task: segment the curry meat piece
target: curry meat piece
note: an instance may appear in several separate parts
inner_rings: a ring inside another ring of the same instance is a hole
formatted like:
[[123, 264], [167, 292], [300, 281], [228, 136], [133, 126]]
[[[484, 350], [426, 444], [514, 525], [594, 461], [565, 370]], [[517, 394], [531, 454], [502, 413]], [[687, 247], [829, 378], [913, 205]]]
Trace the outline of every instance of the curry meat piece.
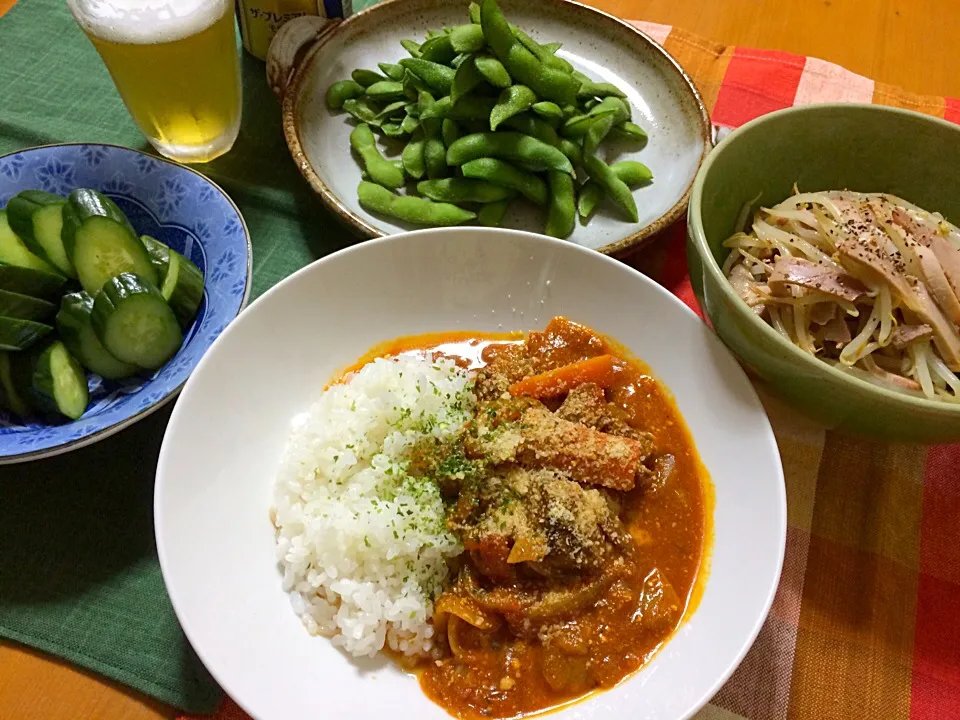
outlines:
[[492, 580], [512, 582], [519, 578], [520, 563], [536, 576], [553, 577], [557, 575], [600, 569], [631, 546], [630, 533], [623, 528], [618, 517], [619, 507], [613, 497], [599, 489], [587, 488], [551, 469], [529, 469], [515, 465], [504, 465], [479, 484], [471, 513], [451, 516], [451, 529], [461, 534], [475, 567], [484, 575]]
[[620, 491], [628, 491], [634, 488], [636, 474], [644, 457], [644, 446], [637, 441], [601, 432], [581, 424], [562, 419], [545, 408], [534, 407], [525, 411], [521, 420], [521, 433], [523, 440], [518, 453], [518, 459], [524, 465], [558, 470], [581, 482], [606, 487]]
[[601, 486], [626, 492], [634, 487], [637, 475], [645, 470], [642, 463], [652, 448], [652, 438], [642, 433], [639, 440], [598, 431], [584, 424], [563, 419], [535, 400], [528, 398], [505, 399], [482, 403], [467, 434], [466, 449], [469, 456], [483, 458], [494, 464], [513, 462], [532, 468], [542, 468], [554, 470], [582, 483]]
[[556, 412], [558, 418], [582, 424], [605, 433], [631, 439], [641, 443], [643, 459], [654, 452], [654, 439], [651, 433], [632, 427], [625, 418], [625, 412], [614, 404], [607, 402], [604, 391], [594, 383], [584, 383], [569, 392]]

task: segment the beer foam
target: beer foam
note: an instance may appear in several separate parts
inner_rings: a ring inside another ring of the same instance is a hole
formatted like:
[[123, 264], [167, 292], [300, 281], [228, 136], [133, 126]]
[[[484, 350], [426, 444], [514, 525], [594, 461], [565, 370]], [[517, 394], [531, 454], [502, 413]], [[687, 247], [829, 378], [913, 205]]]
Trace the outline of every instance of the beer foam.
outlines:
[[151, 44], [175, 41], [199, 33], [212, 25], [233, 7], [229, 0], [67, 0], [74, 16], [85, 32], [100, 39], [116, 43]]

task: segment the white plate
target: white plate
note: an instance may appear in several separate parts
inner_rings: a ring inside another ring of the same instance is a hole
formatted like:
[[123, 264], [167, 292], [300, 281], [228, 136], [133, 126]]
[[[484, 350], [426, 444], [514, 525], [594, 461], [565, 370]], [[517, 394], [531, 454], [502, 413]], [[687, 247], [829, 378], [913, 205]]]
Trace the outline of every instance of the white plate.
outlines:
[[[692, 182], [709, 146], [710, 128], [706, 112], [690, 79], [663, 49], [632, 26], [592, 8], [558, 0], [536, 2], [501, 0], [500, 5], [509, 20], [527, 31], [539, 42], [563, 42], [558, 54], [594, 80], [612, 82], [627, 93], [635, 121], [649, 133], [648, 145], [638, 152], [627, 145], [605, 143], [608, 161], [631, 159], [646, 163], [654, 174], [653, 184], [633, 191], [639, 214], [639, 223], [625, 222], [609, 203], [604, 203], [586, 226], [578, 221], [570, 240], [585, 247], [620, 253], [643, 241], [683, 214]], [[399, 44], [403, 38], [422, 40], [428, 29], [468, 23], [467, 3], [444, 0], [398, 0], [378, 4], [349, 19], [327, 36], [306, 56], [285, 97], [284, 122], [287, 140], [299, 168], [328, 205], [358, 232], [370, 237], [407, 231], [413, 228], [363, 210], [356, 199], [361, 170], [350, 151], [349, 136], [353, 126], [346, 113], [329, 111], [325, 103], [325, 91], [333, 82], [347, 78], [356, 67], [377, 70], [377, 62], [395, 62], [408, 55]], [[544, 211], [524, 202], [514, 202], [504, 226], [542, 233]], [[381, 144], [383, 149], [398, 153], [403, 143]]]
[[374, 344], [400, 335], [458, 329], [487, 331], [539, 329], [556, 314], [567, 315], [621, 341], [646, 363], [673, 392], [715, 486], [714, 537], [707, 582], [699, 607], [650, 664], [626, 682], [552, 717], [674, 720], [690, 716], [712, 696], [744, 656], [768, 612], [779, 577], [785, 542], [786, 512], [782, 471], [773, 432], [753, 389], [733, 357], [698, 318], [664, 289], [625, 265], [574, 245], [527, 233], [473, 228], [423, 231], [365, 243], [321, 259], [276, 286], [244, 311], [214, 344], [186, 384], [169, 423], [159, 460], [155, 500], [155, 524], [160, 561], [172, 603], [191, 643], [218, 682], [248, 713], [261, 720], [320, 717], [428, 720], [448, 717], [422, 694], [416, 681], [387, 662], [355, 664], [323, 638], [309, 636], [291, 609], [274, 560], [273, 530], [268, 516], [274, 479], [292, 417], [305, 409], [335, 371], [351, 363]]

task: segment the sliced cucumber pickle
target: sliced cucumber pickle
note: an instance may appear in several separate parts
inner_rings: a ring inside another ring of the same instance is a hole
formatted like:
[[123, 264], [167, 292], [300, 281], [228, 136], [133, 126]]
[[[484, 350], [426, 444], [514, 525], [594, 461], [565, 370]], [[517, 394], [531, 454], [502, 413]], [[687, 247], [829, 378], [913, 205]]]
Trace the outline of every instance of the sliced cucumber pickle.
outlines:
[[197, 266], [184, 256], [155, 239], [145, 235], [140, 237], [156, 266], [161, 279], [159, 288], [163, 296], [174, 311], [183, 328], [188, 327], [195, 317], [203, 297], [204, 281], [203, 274]]
[[33, 366], [32, 379], [32, 398], [37, 408], [42, 412], [59, 414], [74, 420], [78, 419], [86, 409], [89, 401], [87, 378], [82, 366], [70, 353], [61, 341], [53, 341], [38, 356]]
[[0, 316], [15, 319], [41, 321], [52, 315], [56, 310], [56, 306], [52, 303], [42, 299], [19, 293], [4, 290], [0, 290]]
[[53, 326], [28, 320], [5, 317], [0, 317], [0, 350], [20, 351], [28, 349], [53, 330]]
[[82, 291], [65, 295], [62, 299], [60, 309], [56, 317], [56, 326], [60, 338], [74, 357], [87, 369], [107, 379], [119, 379], [131, 376], [140, 371], [136, 365], [120, 361], [108, 352], [98, 338], [93, 328], [91, 318], [95, 300], [87, 293]]
[[67, 254], [76, 270], [77, 277], [85, 291], [95, 296], [107, 280], [122, 273], [135, 273], [151, 284], [156, 285], [158, 281], [157, 273], [143, 244], [122, 212], [109, 198], [94, 190], [80, 189], [72, 192], [63, 211], [63, 239]]
[[75, 270], [67, 255], [62, 238], [62, 210], [66, 202], [62, 197], [37, 190], [26, 190], [13, 197], [6, 206], [10, 226], [31, 251], [52, 265], [60, 272], [70, 277], [75, 277]]
[[67, 279], [58, 274], [41, 270], [26, 268], [0, 261], [0, 289], [35, 297], [46, 298], [54, 295], [61, 290]]
[[40, 271], [55, 275], [59, 274], [55, 268], [38, 256], [31, 252], [10, 226], [6, 210], [0, 210], [0, 262], [23, 268]]
[[123, 273], [106, 281], [94, 301], [92, 316], [92, 324], [98, 338], [109, 353], [119, 360], [146, 369], [158, 369], [174, 355], [182, 344], [183, 336], [175, 314], [156, 287], [144, 278], [131, 273]]

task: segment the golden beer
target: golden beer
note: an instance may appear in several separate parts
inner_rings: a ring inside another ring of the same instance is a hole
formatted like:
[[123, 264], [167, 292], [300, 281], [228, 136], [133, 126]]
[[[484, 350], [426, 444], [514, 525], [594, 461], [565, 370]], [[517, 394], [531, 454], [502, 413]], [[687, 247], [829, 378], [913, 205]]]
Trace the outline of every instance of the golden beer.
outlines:
[[222, 0], [67, 0], [75, 17], [101, 56], [132, 118], [153, 146], [163, 155], [182, 162], [206, 162], [228, 151], [238, 135], [241, 112], [241, 83], [232, 3]]

